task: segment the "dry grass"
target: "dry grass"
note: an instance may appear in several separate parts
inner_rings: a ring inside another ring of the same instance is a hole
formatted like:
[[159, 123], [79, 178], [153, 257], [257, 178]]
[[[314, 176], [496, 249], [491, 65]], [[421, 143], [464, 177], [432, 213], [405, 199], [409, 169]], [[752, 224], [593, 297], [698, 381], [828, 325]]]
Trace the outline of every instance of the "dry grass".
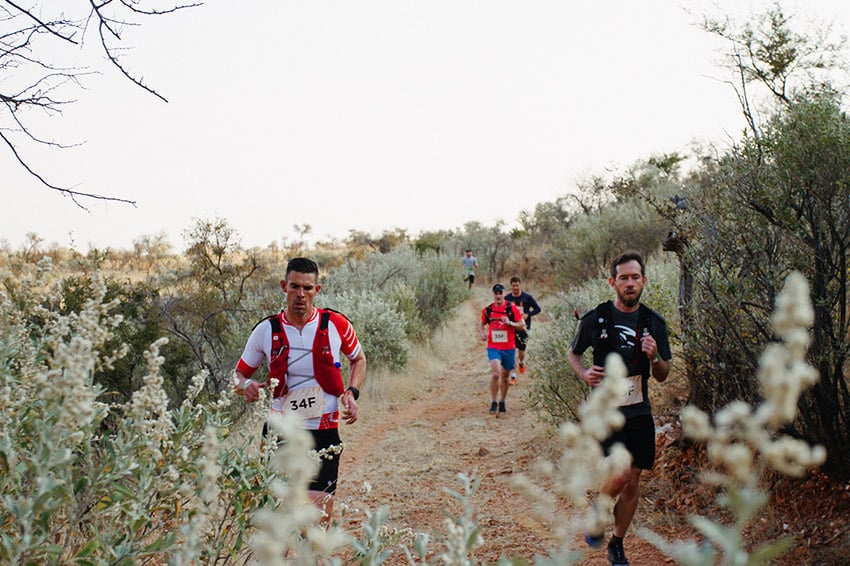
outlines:
[[477, 334], [480, 311], [472, 302], [466, 302], [458, 307], [455, 318], [435, 332], [434, 336], [428, 342], [414, 345], [409, 354], [407, 367], [401, 372], [395, 374], [386, 370], [373, 371], [369, 370], [367, 380], [364, 385], [361, 406], [364, 413], [386, 410], [390, 406], [417, 397], [429, 384], [444, 378], [447, 371], [456, 366], [465, 358], [466, 351], [458, 346], [468, 341], [471, 333]]

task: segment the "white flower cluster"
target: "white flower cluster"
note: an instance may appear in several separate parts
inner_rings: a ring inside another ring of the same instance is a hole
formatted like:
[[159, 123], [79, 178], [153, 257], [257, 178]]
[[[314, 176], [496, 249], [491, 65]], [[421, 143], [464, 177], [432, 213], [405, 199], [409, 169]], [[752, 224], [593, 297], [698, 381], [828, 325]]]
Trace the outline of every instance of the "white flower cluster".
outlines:
[[757, 454], [761, 454], [769, 465], [781, 473], [799, 477], [809, 468], [822, 464], [826, 458], [826, 450], [820, 446], [811, 447], [801, 440], [777, 434], [778, 428], [794, 419], [800, 393], [817, 381], [818, 373], [806, 361], [805, 356], [811, 338], [807, 330], [814, 319], [806, 280], [800, 273], [791, 273], [776, 301], [776, 309], [771, 320], [773, 329], [782, 340], [782, 344], [773, 344], [767, 347], [761, 357], [757, 374], [765, 400], [754, 412], [748, 404], [740, 401], [732, 402], [716, 414], [713, 427], [707, 414], [692, 406], [684, 407], [681, 416], [683, 432], [694, 440], [707, 442], [707, 454], [712, 461], [723, 466], [734, 480], [743, 484], [756, 481], [758, 475], [754, 469]]
[[218, 442], [215, 429], [209, 426], [205, 428], [203, 451], [202, 472], [201, 499], [211, 518], [217, 515], [219, 503], [219, 491], [217, 482], [221, 473], [221, 467], [218, 461]]
[[[821, 446], [810, 447], [807, 443], [778, 433], [779, 428], [794, 419], [800, 393], [815, 382], [818, 374], [804, 360], [810, 340], [808, 329], [814, 319], [806, 281], [800, 273], [791, 273], [776, 301], [776, 310], [771, 320], [774, 331], [784, 343], [767, 346], [761, 358], [757, 374], [765, 400], [754, 410], [746, 403], [737, 400], [716, 413], [713, 425], [709, 416], [697, 408], [688, 405], [681, 412], [683, 434], [697, 441], [707, 443], [707, 455], [721, 470], [702, 474], [704, 480], [723, 487], [719, 500], [735, 514], [736, 520], [730, 525], [699, 516], [691, 516], [691, 521], [702, 533], [704, 540], [669, 542], [651, 531], [639, 530], [641, 535], [681, 563], [696, 565], [763, 563], [780, 554], [787, 548], [786, 540], [766, 542], [751, 552], [743, 530], [767, 500], [767, 494], [760, 488], [761, 469], [765, 464], [786, 475], [801, 476], [809, 469], [826, 461], [826, 450]], [[718, 549], [724, 556], [716, 556]]]
[[163, 388], [163, 379], [159, 371], [165, 359], [159, 355], [159, 348], [169, 340], [164, 337], [155, 341], [144, 354], [148, 368], [148, 372], [143, 378], [141, 387], [133, 393], [132, 397], [126, 408], [126, 415], [125, 420], [128, 426], [134, 428], [141, 438], [145, 439], [148, 448], [156, 459], [161, 459], [163, 449], [171, 446], [171, 433], [174, 427], [172, 417], [168, 407], [168, 398]]
[[[214, 427], [207, 426], [204, 430], [204, 441], [202, 451], [201, 467], [200, 498], [195, 513], [188, 514], [188, 520], [179, 528], [182, 535], [181, 545], [178, 551], [172, 556], [172, 563], [176, 566], [188, 566], [196, 563], [201, 551], [201, 546], [205, 539], [204, 533], [215, 529], [215, 525], [219, 524], [221, 520], [221, 506], [218, 482], [221, 471], [221, 467], [218, 461], [218, 439]], [[189, 502], [194, 500], [194, 487], [187, 482], [179, 487], [178, 493]], [[181, 449], [181, 458], [185, 458]]]
[[43, 395], [54, 395], [63, 400], [58, 425], [64, 431], [74, 431], [84, 428], [92, 422], [96, 414], [94, 402], [98, 392], [92, 387], [91, 376], [94, 369], [94, 359], [91, 341], [80, 336], [72, 336], [69, 341], [57, 341], [52, 362], [58, 365], [43, 374], [47, 385], [41, 390]]
[[[460, 504], [462, 510], [461, 514], [448, 513], [444, 521], [445, 533], [443, 540], [444, 551], [438, 556], [438, 560], [444, 564], [454, 566], [467, 566], [479, 563], [472, 556], [475, 550], [485, 543], [472, 503], [472, 499], [480, 484], [480, 480], [460, 473], [455, 476], [463, 485], [463, 492], [447, 489], [443, 489]], [[426, 541], [422, 540], [422, 546], [420, 550], [424, 553]]]
[[[560, 552], [568, 554], [577, 532], [603, 532], [613, 519], [613, 499], [601, 495], [591, 506], [588, 502], [587, 494], [609, 478], [621, 473], [631, 465], [631, 456], [622, 445], [615, 445], [606, 459], [599, 442], [624, 425], [624, 417], [618, 408], [620, 401], [627, 392], [626, 369], [620, 357], [612, 354], [606, 360], [606, 376], [599, 387], [594, 388], [579, 408], [580, 423], [568, 421], [559, 428], [559, 437], [565, 448], [556, 466], [549, 462], [537, 463], [534, 468], [536, 474], [552, 482], [554, 493], [550, 493], [522, 475], [517, 475], [513, 482], [514, 487], [535, 504], [534, 513], [538, 520], [551, 523], [561, 546]], [[557, 496], [565, 496], [571, 501], [573, 509], [584, 510], [584, 518], [577, 521], [573, 516], [563, 516], [559, 511]]]
[[[55, 344], [72, 336], [79, 336], [91, 342], [91, 349], [94, 359], [94, 369], [112, 369], [115, 361], [125, 356], [129, 349], [128, 344], [120, 343], [115, 351], [104, 351], [105, 343], [114, 336], [114, 331], [123, 321], [123, 314], [110, 314], [121, 302], [117, 298], [104, 303], [107, 292], [106, 283], [100, 273], [94, 273], [91, 278], [92, 296], [84, 302], [79, 313], [73, 312], [63, 315], [42, 306], [36, 306], [33, 310], [49, 321], [47, 327], [51, 335], [49, 340]], [[62, 296], [61, 283], [58, 281], [53, 284], [56, 288], [54, 300], [58, 300]]]
[[344, 443], [340, 442], [342, 443], [336, 445], [332, 445], [317, 451], [312, 451], [318, 459], [326, 459], [330, 460], [339, 455], [343, 452], [344, 447]]
[[277, 446], [271, 464], [283, 477], [270, 483], [269, 490], [276, 500], [276, 508], [262, 508], [255, 516], [256, 531], [249, 541], [259, 564], [274, 565], [284, 563], [298, 565], [315, 565], [320, 558], [328, 556], [349, 542], [348, 535], [334, 527], [323, 528], [318, 525], [322, 511], [311, 502], [308, 491], [309, 483], [319, 469], [317, 460], [309, 455], [313, 448], [312, 436], [304, 429], [302, 420], [293, 411], [284, 413], [272, 413], [269, 418], [270, 432], [285, 440]]
[[203, 389], [209, 374], [208, 370], [204, 369], [199, 373], [193, 376], [192, 378], [184, 400], [181, 404], [185, 407], [188, 407], [192, 405], [197, 397]]
[[64, 431], [76, 431], [92, 423], [99, 411], [107, 411], [107, 406], [94, 402], [100, 392], [93, 384], [93, 372], [102, 368], [111, 368], [114, 361], [124, 356], [129, 348], [123, 343], [113, 352], [104, 352], [104, 346], [123, 319], [121, 315], [110, 315], [109, 311], [118, 305], [117, 299], [105, 304], [106, 287], [101, 276], [92, 276], [92, 298], [86, 301], [79, 313], [63, 315], [41, 307], [34, 307], [35, 311], [47, 321], [47, 342], [53, 353], [47, 368], [37, 372], [33, 377], [43, 398], [61, 399], [61, 412], [57, 424]]
[[469, 556], [472, 551], [484, 544], [484, 540], [479, 529], [476, 524], [465, 521], [457, 521], [447, 517], [444, 521], [445, 531], [445, 538], [444, 543], [447, 549], [438, 557], [443, 564], [455, 566], [468, 566], [478, 563]]

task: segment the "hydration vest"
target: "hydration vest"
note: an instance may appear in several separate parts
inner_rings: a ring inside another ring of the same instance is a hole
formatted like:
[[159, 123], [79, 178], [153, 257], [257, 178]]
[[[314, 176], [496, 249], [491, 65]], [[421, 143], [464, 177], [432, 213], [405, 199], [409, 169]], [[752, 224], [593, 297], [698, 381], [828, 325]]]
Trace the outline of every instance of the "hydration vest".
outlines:
[[[314, 376], [324, 392], [332, 395], [339, 396], [343, 394], [345, 389], [343, 382], [340, 363], [334, 361], [330, 345], [328, 326], [332, 316], [346, 317], [341, 313], [328, 309], [317, 309], [319, 313], [319, 324], [312, 347], [312, 353]], [[274, 399], [287, 393], [286, 379], [290, 347], [286, 333], [282, 326], [281, 319], [282, 314], [278, 313], [265, 318], [272, 324], [272, 348], [269, 367], [269, 380], [277, 378], [278, 382], [273, 394]]]
[[[505, 306], [506, 312], [505, 312], [510, 322], [515, 322], [514, 315], [514, 311], [513, 304], [505, 300]], [[484, 308], [488, 325], [492, 321], [491, 316], [493, 309], [493, 303]]]
[[[617, 337], [613, 322], [613, 304], [611, 300], [598, 305], [595, 309], [588, 312], [585, 316], [596, 316], [599, 333], [594, 339], [593, 345], [593, 364], [605, 367], [605, 359], [609, 353], [617, 351]], [[642, 353], [640, 340], [642, 336], [649, 332], [651, 325], [652, 310], [641, 303], [639, 307], [638, 324], [636, 331], [634, 356], [632, 360], [624, 360], [627, 366], [631, 363], [636, 363], [642, 376], [649, 377], [650, 373], [650, 359]]]

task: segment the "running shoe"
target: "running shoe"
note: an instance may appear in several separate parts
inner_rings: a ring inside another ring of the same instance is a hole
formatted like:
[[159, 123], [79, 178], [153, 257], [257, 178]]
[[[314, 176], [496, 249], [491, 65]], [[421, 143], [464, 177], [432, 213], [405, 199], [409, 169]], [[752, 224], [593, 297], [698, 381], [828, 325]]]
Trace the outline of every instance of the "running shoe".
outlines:
[[608, 544], [607, 557], [612, 566], [629, 566], [629, 562], [625, 555], [622, 541], [621, 539], [618, 543], [613, 540]]
[[496, 401], [492, 401], [490, 406], [489, 413], [489, 414], [494, 415], [496, 414], [498, 406], [498, 404]]
[[510, 374], [510, 376], [509, 381], [510, 385], [515, 385], [517, 382], [517, 378], [516, 373], [512, 371]]
[[506, 413], [506, 408], [505, 401], [500, 401], [498, 404], [498, 411], [499, 415], [505, 415]]
[[524, 374], [526, 370], [524, 362], [519, 362], [518, 366], [519, 372], [520, 374]]
[[599, 548], [603, 544], [604, 540], [604, 534], [594, 535], [589, 534], [591, 533], [585, 533], [584, 536], [585, 542], [591, 547], [595, 548]]

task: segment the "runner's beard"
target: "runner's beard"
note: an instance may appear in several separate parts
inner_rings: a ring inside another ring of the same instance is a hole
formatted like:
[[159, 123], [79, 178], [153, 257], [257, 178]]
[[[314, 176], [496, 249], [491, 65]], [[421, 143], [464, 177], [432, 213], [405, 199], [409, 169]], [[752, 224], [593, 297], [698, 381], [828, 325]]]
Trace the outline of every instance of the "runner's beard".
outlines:
[[621, 302], [626, 306], [631, 308], [635, 306], [639, 303], [642, 293], [642, 289], [633, 298], [628, 298], [621, 293], [618, 293], [618, 296]]

